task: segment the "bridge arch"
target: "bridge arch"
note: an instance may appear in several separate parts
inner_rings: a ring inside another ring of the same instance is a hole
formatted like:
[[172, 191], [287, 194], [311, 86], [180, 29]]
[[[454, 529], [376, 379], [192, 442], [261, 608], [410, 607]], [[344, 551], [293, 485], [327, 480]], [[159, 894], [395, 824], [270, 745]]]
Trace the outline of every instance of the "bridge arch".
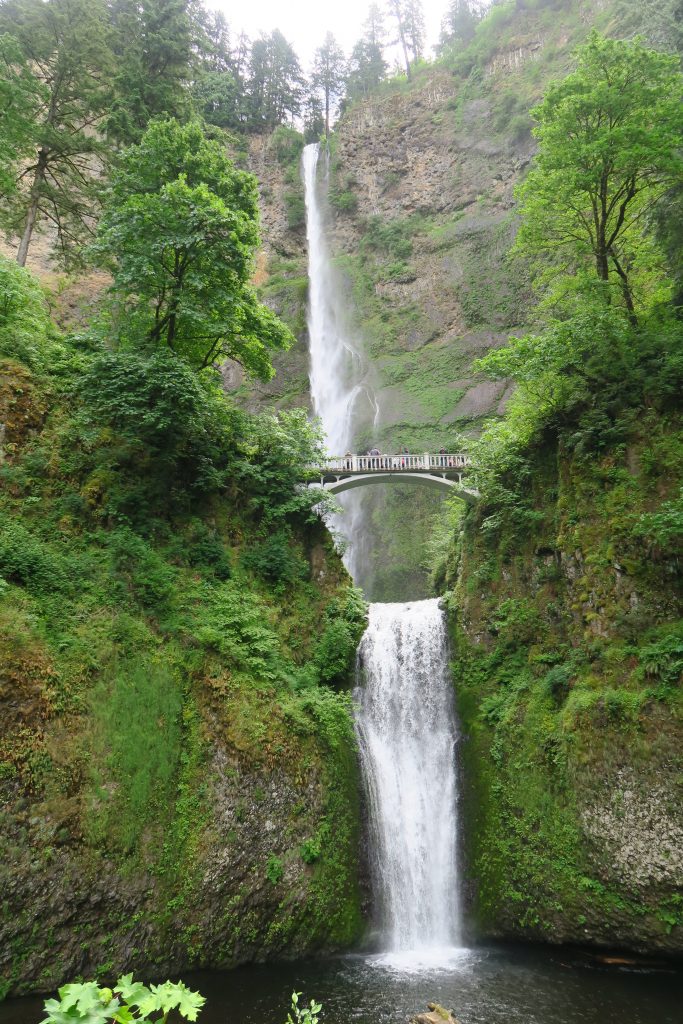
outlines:
[[391, 456], [376, 453], [362, 456], [349, 454], [342, 457], [330, 458], [318, 467], [321, 486], [330, 493], [338, 494], [351, 489], [375, 483], [398, 482], [414, 482], [436, 488], [453, 490], [466, 502], [475, 503], [480, 494], [472, 487], [467, 487], [463, 482], [463, 477], [471, 467], [470, 459], [465, 454], [450, 454], [441, 452], [437, 454], [412, 455], [407, 453]]
[[469, 503], [475, 503], [479, 495], [477, 491], [465, 487], [460, 480], [428, 473], [390, 471], [344, 476], [331, 480], [323, 480], [322, 485], [325, 490], [333, 494], [339, 494], [351, 489], [377, 483], [396, 482], [417, 483], [442, 490], [446, 489], [455, 491], [460, 498]]

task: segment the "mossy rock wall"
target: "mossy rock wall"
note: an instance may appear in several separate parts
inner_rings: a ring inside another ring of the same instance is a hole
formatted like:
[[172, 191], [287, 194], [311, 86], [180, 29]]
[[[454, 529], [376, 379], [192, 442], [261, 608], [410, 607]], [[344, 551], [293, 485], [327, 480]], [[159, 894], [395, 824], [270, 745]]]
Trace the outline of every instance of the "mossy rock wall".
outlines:
[[471, 927], [480, 934], [626, 948], [642, 952], [683, 953], [683, 724], [681, 690], [683, 668], [682, 553], [659, 548], [638, 533], [640, 516], [675, 494], [681, 475], [681, 434], [678, 422], [663, 423], [652, 415], [629, 445], [611, 454], [581, 459], [558, 452], [552, 444], [536, 453], [532, 467], [533, 491], [500, 521], [486, 504], [468, 520], [456, 578], [456, 558], [451, 559], [450, 596], [455, 684], [463, 734], [460, 750], [463, 780], [464, 868]]
[[127, 971], [153, 976], [345, 948], [360, 935], [358, 777], [350, 698], [355, 651], [365, 623], [365, 609], [320, 521], [300, 518], [270, 536], [226, 493], [198, 501], [191, 510], [132, 524], [108, 512], [101, 493], [113, 480], [69, 474], [64, 466], [70, 410], [24, 368], [5, 362], [0, 365], [0, 396], [9, 411], [0, 510], [0, 995], [47, 991], [79, 976], [109, 979]]

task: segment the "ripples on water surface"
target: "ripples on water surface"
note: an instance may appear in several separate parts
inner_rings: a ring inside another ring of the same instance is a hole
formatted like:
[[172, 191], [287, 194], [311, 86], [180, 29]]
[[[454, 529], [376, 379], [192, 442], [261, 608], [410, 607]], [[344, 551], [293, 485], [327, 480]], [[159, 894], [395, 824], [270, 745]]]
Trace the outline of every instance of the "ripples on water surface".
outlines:
[[[430, 959], [422, 952], [419, 966], [409, 955], [368, 957], [350, 956], [334, 959], [238, 969], [234, 972], [185, 974], [183, 978], [209, 998], [198, 1024], [284, 1024], [292, 989], [302, 991], [306, 1003], [312, 996], [323, 1003], [322, 1024], [405, 1024], [407, 1016], [424, 1009], [431, 1000], [453, 1009], [460, 1024], [680, 1024], [683, 1020], [683, 973], [674, 971], [626, 970], [589, 966], [585, 957], [565, 951], [545, 951], [503, 947], [441, 952]], [[43, 999], [30, 999], [0, 1003], [0, 1024], [39, 1024]]]

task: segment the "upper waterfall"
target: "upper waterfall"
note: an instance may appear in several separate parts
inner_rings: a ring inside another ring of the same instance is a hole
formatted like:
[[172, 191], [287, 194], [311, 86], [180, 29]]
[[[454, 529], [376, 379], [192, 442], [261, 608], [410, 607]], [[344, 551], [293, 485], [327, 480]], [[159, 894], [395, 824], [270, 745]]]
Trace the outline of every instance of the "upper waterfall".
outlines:
[[[324, 199], [327, 190], [328, 156], [317, 143], [304, 147], [303, 158], [309, 268], [309, 299], [308, 322], [311, 394], [315, 413], [321, 419], [330, 455], [341, 455], [352, 446], [356, 415], [362, 412], [360, 406], [370, 407], [372, 418], [376, 419], [378, 412], [377, 400], [367, 381], [364, 360], [348, 329], [344, 301], [327, 246]], [[319, 179], [319, 166], [322, 157], [323, 169]]]

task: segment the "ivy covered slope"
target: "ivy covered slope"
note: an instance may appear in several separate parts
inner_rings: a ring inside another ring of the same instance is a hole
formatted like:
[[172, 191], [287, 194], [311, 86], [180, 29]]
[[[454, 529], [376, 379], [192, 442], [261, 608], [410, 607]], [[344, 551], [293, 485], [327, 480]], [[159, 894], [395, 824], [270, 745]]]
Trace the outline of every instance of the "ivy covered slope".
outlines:
[[519, 194], [521, 226], [513, 258], [524, 258], [533, 271], [542, 301], [534, 311], [535, 330], [488, 355], [479, 365], [492, 379], [511, 378], [517, 383], [505, 419], [489, 424], [473, 451], [483, 500], [465, 519], [464, 534], [436, 569], [437, 583], [451, 590], [455, 682], [461, 718], [467, 876], [470, 882], [469, 903], [477, 927], [489, 934], [618, 946], [641, 951], [683, 952], [683, 702], [683, 426], [679, 401], [683, 382], [683, 325], [680, 318], [681, 268], [680, 146], [683, 88], [678, 59], [633, 42], [612, 42], [594, 34], [578, 53], [576, 70], [553, 85], [534, 112], [540, 154]]
[[[49, 988], [79, 975], [109, 978], [125, 970], [165, 973], [340, 947], [353, 941], [360, 924], [357, 878], [357, 782], [347, 683], [366, 612], [311, 505], [321, 497], [299, 485], [319, 445], [302, 412], [252, 418], [227, 402], [214, 369], [203, 369], [209, 345], [267, 376], [269, 349], [289, 343], [287, 331], [257, 303], [248, 283], [255, 240], [255, 181], [235, 168], [197, 126], [157, 121], [122, 159], [106, 203], [95, 252], [112, 275], [114, 294], [99, 323], [77, 336], [59, 336], [50, 321], [42, 292], [27, 271], [0, 261], [0, 420], [4, 425], [0, 474], [0, 852], [0, 970], [6, 993]], [[130, 225], [150, 216], [161, 238], [146, 230], [144, 251]], [[163, 273], [189, 264], [187, 280], [168, 280]], [[198, 262], [192, 263], [196, 238], [206, 231]], [[127, 275], [138, 281], [135, 295], [128, 292]], [[159, 259], [172, 246], [176, 259]]]

